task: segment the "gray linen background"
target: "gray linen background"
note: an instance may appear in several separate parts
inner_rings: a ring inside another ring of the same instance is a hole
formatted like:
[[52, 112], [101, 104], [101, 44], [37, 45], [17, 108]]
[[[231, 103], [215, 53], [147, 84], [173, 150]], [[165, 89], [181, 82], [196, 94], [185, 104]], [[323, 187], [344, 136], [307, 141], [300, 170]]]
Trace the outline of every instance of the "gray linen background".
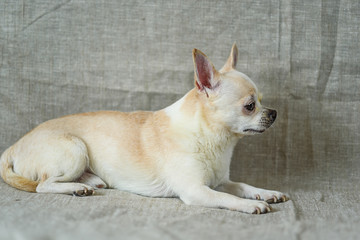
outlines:
[[265, 239], [354, 239], [359, 236], [360, 212], [359, 201], [360, 103], [360, 5], [359, 1], [344, 0], [322, 1], [317, 0], [223, 1], [125, 1], [106, 0], [40, 1], [13, 1], [1, 0], [0, 5], [0, 151], [2, 152], [28, 131], [43, 121], [73, 113], [101, 110], [159, 110], [177, 100], [193, 87], [193, 68], [191, 54], [192, 48], [198, 48], [207, 54], [218, 70], [225, 63], [233, 42], [237, 43], [239, 50], [238, 69], [251, 77], [264, 95], [263, 104], [278, 110], [278, 118], [273, 127], [261, 135], [243, 138], [235, 149], [231, 172], [232, 179], [261, 187], [279, 190], [290, 194], [291, 202], [273, 205], [274, 213], [255, 216], [224, 210], [187, 206], [177, 199], [153, 199], [113, 190], [102, 190], [94, 197], [78, 198], [64, 195], [34, 194], [15, 190], [0, 180], [0, 239], [64, 239], [75, 238], [100, 239], [146, 238], [201, 239], [240, 239], [244, 238]]

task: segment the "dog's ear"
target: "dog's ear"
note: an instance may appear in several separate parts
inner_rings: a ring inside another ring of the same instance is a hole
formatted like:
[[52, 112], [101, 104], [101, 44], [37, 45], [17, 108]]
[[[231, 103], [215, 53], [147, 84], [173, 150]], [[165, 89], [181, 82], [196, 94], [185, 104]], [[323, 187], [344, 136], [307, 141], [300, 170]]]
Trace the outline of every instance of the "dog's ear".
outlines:
[[238, 57], [238, 49], [236, 45], [236, 43], [234, 43], [231, 50], [230, 56], [229, 56], [227, 61], [223, 67], [221, 68], [220, 72], [226, 72], [235, 69], [237, 63]]
[[218, 85], [217, 77], [218, 73], [211, 62], [210, 61], [204, 53], [197, 49], [193, 49], [193, 56], [195, 76], [194, 75], [195, 81], [195, 85], [199, 91], [204, 92], [208, 95], [207, 89], [212, 90]]

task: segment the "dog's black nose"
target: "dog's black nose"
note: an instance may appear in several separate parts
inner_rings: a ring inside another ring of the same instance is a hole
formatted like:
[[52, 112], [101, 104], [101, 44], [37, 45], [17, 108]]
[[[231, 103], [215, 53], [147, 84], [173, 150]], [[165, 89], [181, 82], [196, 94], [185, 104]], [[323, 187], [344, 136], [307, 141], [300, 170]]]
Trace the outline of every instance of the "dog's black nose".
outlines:
[[276, 118], [277, 114], [276, 110], [270, 110], [269, 113], [269, 117], [270, 121], [274, 122]]

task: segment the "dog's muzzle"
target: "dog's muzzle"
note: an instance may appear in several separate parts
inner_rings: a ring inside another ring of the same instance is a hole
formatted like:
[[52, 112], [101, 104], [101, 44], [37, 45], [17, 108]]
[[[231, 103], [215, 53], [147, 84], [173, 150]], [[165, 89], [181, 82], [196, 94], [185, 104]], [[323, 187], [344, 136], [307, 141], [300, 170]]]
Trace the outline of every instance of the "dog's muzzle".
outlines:
[[266, 128], [270, 127], [273, 123], [275, 120], [277, 116], [277, 111], [272, 109], [265, 109], [265, 112], [264, 110], [263, 115], [261, 119], [261, 125]]

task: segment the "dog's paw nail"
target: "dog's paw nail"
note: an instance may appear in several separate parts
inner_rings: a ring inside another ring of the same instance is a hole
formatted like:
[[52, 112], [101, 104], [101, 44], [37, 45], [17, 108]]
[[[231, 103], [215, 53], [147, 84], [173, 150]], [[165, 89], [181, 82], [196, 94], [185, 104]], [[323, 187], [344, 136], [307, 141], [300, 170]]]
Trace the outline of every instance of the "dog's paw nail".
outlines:
[[252, 213], [255, 214], [261, 214], [261, 209], [258, 207], [256, 207], [256, 210]]
[[274, 196], [271, 198], [266, 200], [267, 203], [277, 203], [278, 202], [278, 198], [275, 196]]
[[272, 210], [270, 206], [268, 207], [266, 207], [266, 212], [268, 213], [272, 211], [270, 210]]
[[255, 198], [257, 199], [255, 200], [260, 200], [261, 199], [259, 194], [256, 194]]
[[75, 196], [80, 197], [84, 195], [84, 190], [78, 190], [73, 192], [73, 196]]
[[288, 196], [284, 195], [281, 197], [281, 201], [284, 202], [288, 201], [290, 198]]

